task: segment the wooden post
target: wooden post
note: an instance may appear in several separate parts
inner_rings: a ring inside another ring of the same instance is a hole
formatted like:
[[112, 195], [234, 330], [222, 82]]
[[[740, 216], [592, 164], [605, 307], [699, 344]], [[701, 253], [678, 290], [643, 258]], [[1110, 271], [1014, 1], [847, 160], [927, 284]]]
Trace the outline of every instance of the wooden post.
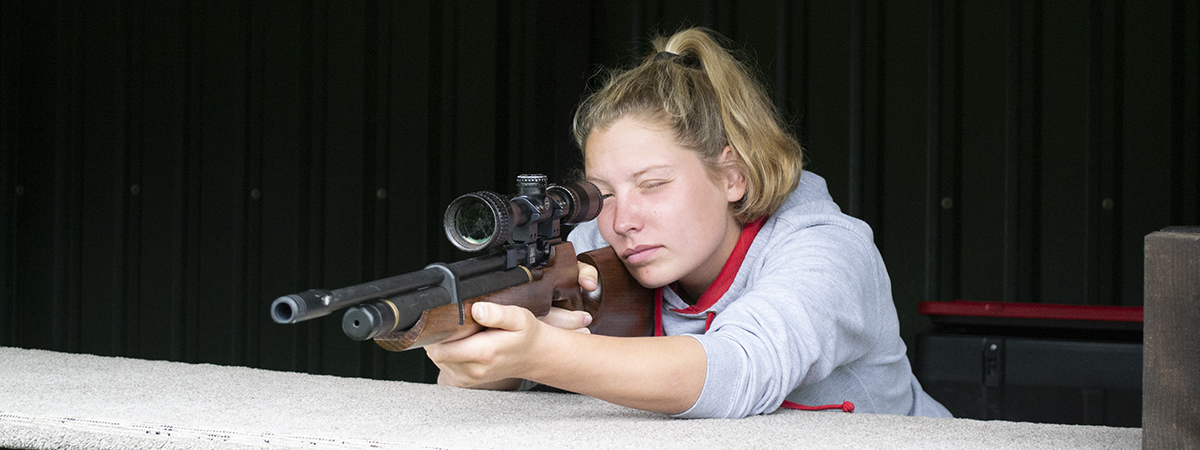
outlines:
[[1200, 227], [1169, 227], [1145, 236], [1144, 352], [1143, 371], [1143, 449], [1200, 449]]

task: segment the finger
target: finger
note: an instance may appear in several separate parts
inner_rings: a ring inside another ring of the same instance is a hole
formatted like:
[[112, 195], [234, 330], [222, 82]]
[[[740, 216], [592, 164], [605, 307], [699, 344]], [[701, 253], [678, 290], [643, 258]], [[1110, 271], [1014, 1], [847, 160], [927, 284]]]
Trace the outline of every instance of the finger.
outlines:
[[530, 326], [530, 322], [538, 321], [527, 309], [516, 306], [494, 304], [489, 302], [478, 302], [472, 305], [472, 315], [476, 322], [485, 327], [514, 331], [520, 331]]
[[481, 362], [490, 362], [488, 351], [489, 343], [487, 339], [480, 339], [481, 333], [476, 334], [460, 339], [423, 346], [427, 356], [438, 368], [443, 370], [459, 368], [463, 366]]
[[468, 387], [480, 382], [479, 376], [485, 375], [479, 371], [488, 363], [480, 358], [478, 352], [462, 340], [445, 343], [430, 345], [424, 347], [428, 357], [439, 369], [437, 384], [442, 385], [460, 387]]
[[449, 370], [440, 370], [437, 379], [437, 384], [442, 386], [465, 387], [452, 378]]
[[579, 272], [578, 283], [582, 289], [589, 291], [593, 291], [597, 289], [598, 285], [598, 270], [593, 266], [583, 262], [577, 262]]
[[449, 364], [455, 364], [463, 359], [455, 352], [456, 347], [460, 345], [453, 342], [441, 343], [428, 345], [422, 348], [426, 353], [427, 357], [440, 369], [445, 370]]
[[545, 323], [560, 328], [575, 330], [584, 329], [593, 322], [591, 315], [584, 311], [572, 311], [556, 307], [552, 307], [547, 315], [541, 319]]
[[470, 377], [465, 367], [450, 367], [446, 368], [442, 368], [439, 373], [437, 379], [437, 384], [442, 386], [463, 387], [471, 387], [480, 383], [480, 380]]

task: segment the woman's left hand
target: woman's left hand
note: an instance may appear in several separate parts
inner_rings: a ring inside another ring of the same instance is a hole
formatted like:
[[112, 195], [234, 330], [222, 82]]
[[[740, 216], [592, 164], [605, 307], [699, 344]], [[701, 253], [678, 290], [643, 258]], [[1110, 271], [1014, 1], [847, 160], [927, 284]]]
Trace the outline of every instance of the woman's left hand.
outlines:
[[438, 379], [438, 385], [492, 389], [515, 389], [521, 376], [537, 363], [536, 350], [538, 340], [544, 333], [547, 326], [585, 332], [592, 317], [585, 312], [552, 308], [542, 320], [538, 320], [531, 312], [524, 308], [484, 302], [474, 303], [471, 310], [472, 318], [486, 330], [463, 339], [426, 346], [427, 355], [441, 370]]

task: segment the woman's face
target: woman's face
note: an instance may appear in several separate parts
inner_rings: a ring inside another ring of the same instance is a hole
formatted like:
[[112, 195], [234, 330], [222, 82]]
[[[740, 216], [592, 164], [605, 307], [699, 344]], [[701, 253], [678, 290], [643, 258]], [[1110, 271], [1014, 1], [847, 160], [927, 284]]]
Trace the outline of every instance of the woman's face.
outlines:
[[[672, 131], [648, 121], [626, 117], [603, 129], [594, 130], [586, 141], [585, 168], [588, 179], [597, 185], [606, 198], [597, 221], [603, 238], [612, 246], [636, 279], [644, 286], [653, 288], [679, 281], [688, 294], [696, 298], [713, 282], [731, 253], [740, 235], [741, 227], [733, 216], [729, 203], [740, 200], [745, 192], [745, 180], [736, 169], [722, 169], [714, 182], [697, 155], [677, 142]], [[727, 146], [720, 161], [724, 162], [736, 157]]]

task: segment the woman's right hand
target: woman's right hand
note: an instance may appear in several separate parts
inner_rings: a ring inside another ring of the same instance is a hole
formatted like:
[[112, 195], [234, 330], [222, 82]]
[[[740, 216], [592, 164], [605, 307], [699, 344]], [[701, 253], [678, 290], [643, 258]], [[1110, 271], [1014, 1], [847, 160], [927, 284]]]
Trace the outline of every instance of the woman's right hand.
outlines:
[[593, 266], [583, 262], [577, 262], [579, 274], [578, 277], [578, 283], [581, 288], [587, 291], [595, 291], [598, 287], [598, 270]]

